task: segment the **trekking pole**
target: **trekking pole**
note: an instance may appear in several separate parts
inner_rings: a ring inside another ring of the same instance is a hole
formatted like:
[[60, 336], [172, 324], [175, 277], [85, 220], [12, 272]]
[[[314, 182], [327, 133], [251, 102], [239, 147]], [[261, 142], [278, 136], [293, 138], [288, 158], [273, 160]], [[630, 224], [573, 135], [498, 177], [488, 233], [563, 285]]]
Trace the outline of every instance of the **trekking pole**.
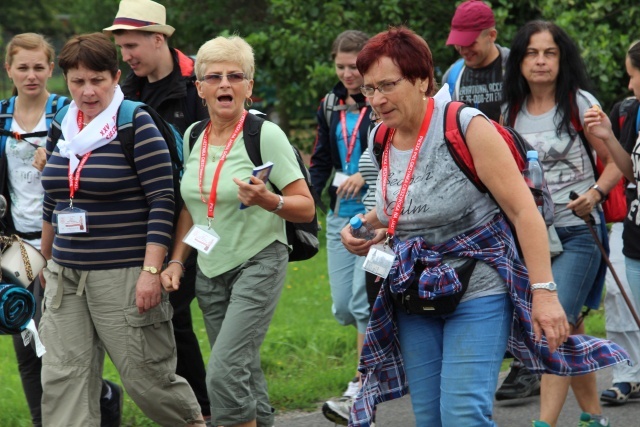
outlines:
[[[590, 214], [588, 219], [582, 218], [586, 223], [592, 236], [596, 243], [607, 266], [612, 274], [617, 285], [626, 304], [639, 329], [640, 327], [640, 319], [631, 302], [606, 252], [594, 228], [595, 220]], [[573, 191], [570, 194], [570, 199], [573, 200], [577, 199], [579, 195]]]

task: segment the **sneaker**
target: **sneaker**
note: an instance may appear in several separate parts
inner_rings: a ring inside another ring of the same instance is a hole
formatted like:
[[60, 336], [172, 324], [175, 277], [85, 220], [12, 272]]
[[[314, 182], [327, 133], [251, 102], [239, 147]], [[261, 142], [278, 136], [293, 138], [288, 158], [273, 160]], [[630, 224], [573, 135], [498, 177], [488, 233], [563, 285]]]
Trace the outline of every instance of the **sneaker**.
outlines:
[[345, 397], [335, 400], [331, 400], [324, 403], [322, 409], [323, 415], [329, 420], [336, 424], [343, 425], [348, 425], [349, 416], [353, 402], [352, 398]]
[[354, 377], [348, 384], [347, 390], [343, 393], [343, 397], [351, 398], [355, 397], [360, 388], [360, 385], [358, 377]]
[[534, 420], [532, 424], [532, 427], [551, 427], [548, 423], [544, 422], [545, 421]]
[[113, 382], [103, 379], [102, 395], [100, 400], [101, 422], [100, 427], [120, 427], [121, 423], [123, 408], [123, 390], [119, 385]]
[[603, 416], [598, 416], [583, 412], [580, 417], [580, 421], [577, 427], [608, 427], [610, 426], [608, 418]]
[[626, 382], [615, 383], [609, 388], [605, 390], [601, 393], [600, 400], [608, 403], [612, 405], [623, 405], [631, 398], [640, 398], [640, 383]]
[[508, 375], [494, 395], [497, 401], [521, 398], [538, 395], [540, 394], [540, 382], [538, 376], [533, 374], [521, 363], [517, 361], [511, 362], [511, 369]]

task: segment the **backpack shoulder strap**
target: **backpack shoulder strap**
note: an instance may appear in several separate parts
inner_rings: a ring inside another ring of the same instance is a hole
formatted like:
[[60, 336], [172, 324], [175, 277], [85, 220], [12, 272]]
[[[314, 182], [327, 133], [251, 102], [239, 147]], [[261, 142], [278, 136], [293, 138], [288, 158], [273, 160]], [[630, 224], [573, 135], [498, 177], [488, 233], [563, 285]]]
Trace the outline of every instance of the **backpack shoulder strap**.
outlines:
[[376, 160], [380, 169], [382, 161], [382, 156], [386, 145], [389, 141], [391, 134], [391, 129], [382, 122], [373, 130], [374, 134], [372, 152]]
[[577, 132], [587, 154], [591, 164], [593, 170], [594, 176], [596, 180], [599, 178], [599, 174], [597, 170], [596, 163], [591, 146], [586, 137], [580, 118], [578, 107], [574, 97], [571, 104], [571, 123], [573, 127]]
[[246, 149], [250, 159], [255, 166], [263, 165], [260, 149], [260, 144], [261, 128], [265, 120], [253, 114], [249, 113], [246, 117], [243, 127], [243, 137]]
[[46, 122], [47, 128], [49, 128], [54, 117], [58, 110], [70, 103], [70, 101], [67, 97], [60, 95], [55, 94], [51, 94], [48, 99], [45, 108], [46, 117]]
[[446, 83], [448, 84], [450, 94], [453, 98], [455, 92], [457, 93], [459, 89], [459, 83], [462, 72], [465, 66], [463, 58], [459, 58], [451, 67]]
[[469, 180], [482, 192], [488, 191], [479, 178], [471, 155], [468, 148], [465, 137], [461, 129], [460, 122], [460, 113], [466, 106], [463, 102], [451, 101], [445, 107], [444, 134], [448, 150], [456, 164]]
[[57, 111], [52, 120], [49, 132], [49, 136], [53, 144], [52, 152], [56, 145], [58, 141], [62, 134], [61, 127], [61, 123], [63, 119], [67, 113], [69, 108], [69, 104], [66, 104], [61, 108]]
[[[184, 152], [189, 153], [191, 152], [195, 143], [198, 138], [204, 131], [210, 122], [210, 119], [206, 119], [198, 122], [194, 124], [191, 128], [191, 132], [189, 133], [188, 144], [188, 150], [183, 150]], [[189, 156], [185, 156], [185, 158], [187, 157]]]
[[334, 110], [335, 110], [335, 106], [339, 103], [339, 99], [334, 92], [329, 92], [325, 97], [322, 106], [324, 115], [327, 125], [330, 125], [331, 116]]
[[117, 111], [117, 124], [118, 138], [122, 147], [122, 150], [125, 157], [130, 166], [135, 170], [134, 148], [135, 142], [135, 131], [133, 123], [138, 109], [144, 105], [142, 102], [125, 99], [122, 102]]

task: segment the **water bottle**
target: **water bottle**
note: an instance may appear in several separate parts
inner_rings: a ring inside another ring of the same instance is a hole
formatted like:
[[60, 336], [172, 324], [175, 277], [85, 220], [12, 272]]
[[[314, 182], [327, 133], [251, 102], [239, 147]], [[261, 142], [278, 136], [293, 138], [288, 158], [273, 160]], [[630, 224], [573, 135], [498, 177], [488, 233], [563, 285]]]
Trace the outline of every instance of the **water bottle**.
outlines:
[[355, 216], [350, 219], [351, 233], [354, 237], [367, 240], [372, 240], [375, 236], [375, 229], [371, 225], [367, 223], [363, 223], [361, 217]]
[[523, 172], [523, 176], [534, 197], [534, 199], [540, 213], [544, 216], [543, 209], [544, 201], [543, 190], [543, 171], [538, 159], [538, 154], [536, 150], [529, 150], [527, 153], [527, 163]]

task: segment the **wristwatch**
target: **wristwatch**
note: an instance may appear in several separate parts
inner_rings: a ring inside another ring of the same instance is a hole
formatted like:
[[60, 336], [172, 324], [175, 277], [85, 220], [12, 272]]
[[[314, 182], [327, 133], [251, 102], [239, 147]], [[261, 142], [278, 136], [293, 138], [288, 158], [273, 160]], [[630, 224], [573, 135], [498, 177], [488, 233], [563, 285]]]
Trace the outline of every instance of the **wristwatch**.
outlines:
[[531, 290], [543, 289], [554, 292], [557, 291], [557, 284], [553, 282], [547, 282], [545, 283], [539, 283], [531, 284]]
[[599, 203], [603, 203], [605, 202], [607, 198], [607, 194], [605, 194], [603, 190], [597, 185], [599, 184], [595, 184], [589, 189], [592, 189], [599, 193], [599, 194], [601, 198], [599, 202]]
[[160, 273], [160, 270], [157, 268], [153, 266], [143, 266], [141, 271], [145, 271], [150, 273], [151, 274], [155, 275]]
[[270, 211], [272, 213], [279, 212], [277, 211], [281, 210], [284, 204], [284, 200], [282, 195], [278, 195], [279, 199], [278, 206], [277, 204], [276, 208]]

